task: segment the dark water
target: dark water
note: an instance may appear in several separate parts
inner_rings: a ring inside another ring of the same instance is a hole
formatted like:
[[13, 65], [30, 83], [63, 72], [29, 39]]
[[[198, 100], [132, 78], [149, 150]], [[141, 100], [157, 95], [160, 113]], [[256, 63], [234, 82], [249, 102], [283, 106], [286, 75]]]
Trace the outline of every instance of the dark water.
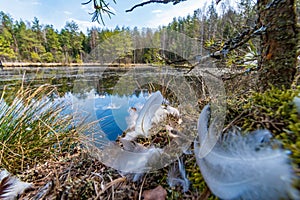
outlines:
[[[165, 99], [165, 103], [177, 106], [182, 100], [178, 96], [187, 96], [184, 93], [190, 90], [198, 91], [200, 82], [197, 77], [184, 74], [188, 69], [179, 69], [168, 67], [147, 67], [143, 66], [132, 68], [111, 68], [103, 66], [101, 67], [68, 67], [46, 68], [23, 68], [7, 69], [0, 71], [0, 93], [5, 88], [5, 95], [13, 97], [21, 83], [27, 86], [34, 87], [44, 84], [49, 84], [57, 86], [60, 98], [67, 99], [70, 103], [72, 112], [77, 112], [82, 113], [90, 122], [98, 120], [100, 128], [106, 135], [109, 140], [115, 140], [127, 127], [126, 118], [129, 114], [128, 110], [132, 107], [136, 107], [144, 104], [150, 94], [155, 91], [160, 90]], [[199, 96], [196, 91], [194, 95]]]

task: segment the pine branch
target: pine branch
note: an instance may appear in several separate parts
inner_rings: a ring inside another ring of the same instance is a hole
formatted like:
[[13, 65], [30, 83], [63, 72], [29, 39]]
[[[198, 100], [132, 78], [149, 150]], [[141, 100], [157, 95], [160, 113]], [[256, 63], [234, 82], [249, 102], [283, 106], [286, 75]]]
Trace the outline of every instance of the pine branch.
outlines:
[[[100, 25], [101, 24], [105, 25], [103, 18], [103, 15], [106, 14], [110, 19], [112, 14], [113, 15], [115, 14], [111, 11], [110, 10], [109, 4], [104, 0], [97, 1], [97, 0], [88, 0], [87, 2], [83, 2], [82, 5], [86, 5], [91, 3], [93, 1], [93, 6], [95, 10], [93, 13], [89, 13], [91, 16], [92, 14], [92, 22], [93, 22], [97, 21]], [[116, 0], [113, 0], [114, 3], [116, 3]]]

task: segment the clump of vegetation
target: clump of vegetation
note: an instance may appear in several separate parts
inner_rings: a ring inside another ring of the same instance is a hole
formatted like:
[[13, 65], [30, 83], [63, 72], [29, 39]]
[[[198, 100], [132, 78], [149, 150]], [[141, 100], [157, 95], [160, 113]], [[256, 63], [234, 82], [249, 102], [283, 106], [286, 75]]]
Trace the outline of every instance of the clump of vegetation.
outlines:
[[11, 172], [15, 173], [34, 166], [39, 163], [41, 163], [58, 153], [61, 153], [69, 149], [71, 145], [77, 142], [78, 135], [76, 131], [72, 126], [72, 116], [62, 114], [62, 111], [66, 105], [65, 102], [55, 101], [53, 99], [57, 94], [55, 86], [46, 85], [42, 85], [35, 89], [25, 88], [22, 85], [16, 93], [14, 97], [5, 98], [5, 88], [3, 91], [0, 100], [0, 141], [1, 145], [0, 154], [0, 163], [1, 167], [6, 169]]
[[229, 125], [237, 125], [247, 132], [259, 129], [267, 129], [271, 131], [274, 136], [282, 142], [284, 148], [293, 151], [291, 156], [295, 164], [300, 164], [300, 144], [299, 140], [300, 136], [300, 122], [299, 115], [297, 112], [296, 106], [293, 102], [294, 97], [300, 95], [300, 86], [293, 89], [279, 89], [274, 87], [261, 93], [259, 92], [250, 92], [250, 97], [245, 98], [241, 97], [234, 100], [228, 100], [229, 107], [228, 116]]
[[[205, 182], [204, 178], [203, 178], [199, 167], [196, 163], [196, 160], [194, 156], [191, 156], [185, 163], [185, 165], [188, 175], [189, 180], [191, 181], [192, 191], [197, 193], [198, 192], [199, 194], [198, 199], [202, 199], [215, 200], [219, 198], [212, 194], [207, 185]], [[185, 155], [186, 157], [188, 156], [186, 155]]]

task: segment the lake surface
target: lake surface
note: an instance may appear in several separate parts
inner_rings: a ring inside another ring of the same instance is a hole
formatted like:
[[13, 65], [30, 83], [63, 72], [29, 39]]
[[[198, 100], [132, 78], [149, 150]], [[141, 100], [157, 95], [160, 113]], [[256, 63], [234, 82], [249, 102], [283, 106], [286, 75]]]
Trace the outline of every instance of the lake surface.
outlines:
[[115, 140], [127, 127], [126, 119], [129, 115], [129, 110], [132, 108], [142, 107], [151, 93], [160, 90], [164, 97], [164, 103], [169, 104], [176, 107], [187, 102], [187, 100], [195, 101], [200, 95], [201, 81], [197, 76], [189, 74], [184, 74], [189, 70], [180, 68], [164, 67], [139, 66], [132, 68], [115, 68], [103, 66], [101, 67], [65, 67], [43, 68], [13, 68], [0, 71], [0, 93], [5, 88], [6, 94], [13, 96], [21, 83], [35, 87], [44, 84], [49, 84], [57, 86], [60, 98], [66, 99], [70, 104], [72, 109], [67, 112], [76, 112], [82, 114], [90, 122], [98, 120], [99, 127], [106, 135], [109, 140]]

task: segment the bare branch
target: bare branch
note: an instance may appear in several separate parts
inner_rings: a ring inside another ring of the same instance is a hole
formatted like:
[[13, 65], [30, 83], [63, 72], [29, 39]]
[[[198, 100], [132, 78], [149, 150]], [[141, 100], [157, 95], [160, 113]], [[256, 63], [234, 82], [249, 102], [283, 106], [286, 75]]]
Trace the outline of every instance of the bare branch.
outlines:
[[87, 5], [87, 4], [91, 3], [92, 0], [90, 0], [81, 4], [83, 5]]
[[191, 67], [187, 73], [188, 73], [193, 70], [196, 66], [210, 58], [220, 59], [225, 57], [227, 53], [243, 45], [249, 41], [250, 39], [262, 34], [266, 31], [267, 27], [266, 26], [258, 27], [256, 26], [250, 29], [247, 29], [237, 36], [231, 39], [230, 39], [226, 42], [225, 43], [222, 49], [205, 56], [201, 57], [201, 59], [196, 64]]
[[241, 46], [247, 42], [252, 38], [262, 34], [266, 31], [267, 27], [266, 26], [258, 27], [255, 26], [255, 27], [251, 29], [247, 29], [240, 34], [236, 37], [231, 39], [225, 43], [221, 51], [222, 54], [226, 55], [226, 53], [237, 48]]
[[148, 0], [150, 1], [143, 2], [134, 6], [130, 9], [126, 10], [126, 12], [132, 12], [135, 8], [144, 6], [145, 5], [153, 3], [158, 3], [167, 4], [172, 2], [173, 4], [174, 5], [175, 5], [183, 1], [187, 1], [185, 0]]

